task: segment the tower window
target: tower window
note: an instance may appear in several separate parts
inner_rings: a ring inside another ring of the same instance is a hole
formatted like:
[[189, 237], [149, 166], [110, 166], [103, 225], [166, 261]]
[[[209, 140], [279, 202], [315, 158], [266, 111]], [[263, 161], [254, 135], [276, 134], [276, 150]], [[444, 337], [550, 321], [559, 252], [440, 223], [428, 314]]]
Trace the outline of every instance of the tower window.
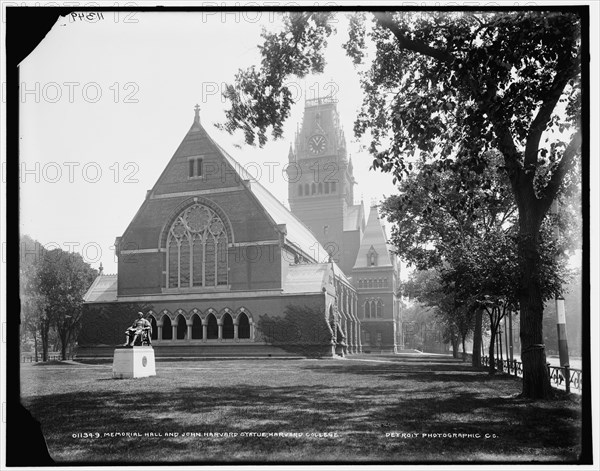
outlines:
[[204, 176], [203, 175], [203, 159], [201, 158], [190, 158], [188, 163], [189, 167], [189, 178], [200, 177]]
[[367, 265], [370, 266], [377, 266], [377, 261], [378, 255], [373, 246], [371, 246], [367, 254]]

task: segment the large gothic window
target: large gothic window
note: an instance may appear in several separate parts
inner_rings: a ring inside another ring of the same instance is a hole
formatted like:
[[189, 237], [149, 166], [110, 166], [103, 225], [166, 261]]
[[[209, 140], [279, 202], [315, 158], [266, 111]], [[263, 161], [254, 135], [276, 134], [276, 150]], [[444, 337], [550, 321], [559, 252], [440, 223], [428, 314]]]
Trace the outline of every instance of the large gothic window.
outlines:
[[172, 288], [205, 287], [227, 285], [228, 281], [227, 266], [228, 268], [227, 258], [228, 238], [224, 223], [218, 215], [211, 209], [201, 204], [194, 204], [182, 212], [172, 224], [167, 237], [167, 287]]

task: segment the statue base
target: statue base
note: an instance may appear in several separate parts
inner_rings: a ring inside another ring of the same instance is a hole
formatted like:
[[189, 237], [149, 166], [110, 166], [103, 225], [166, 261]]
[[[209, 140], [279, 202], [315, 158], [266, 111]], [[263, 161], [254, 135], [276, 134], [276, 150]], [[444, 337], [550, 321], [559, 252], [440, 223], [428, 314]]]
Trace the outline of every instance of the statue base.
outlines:
[[113, 363], [113, 378], [136, 378], [154, 376], [156, 375], [155, 368], [155, 360], [154, 351], [151, 346], [136, 346], [132, 347], [117, 347], [114, 352]]

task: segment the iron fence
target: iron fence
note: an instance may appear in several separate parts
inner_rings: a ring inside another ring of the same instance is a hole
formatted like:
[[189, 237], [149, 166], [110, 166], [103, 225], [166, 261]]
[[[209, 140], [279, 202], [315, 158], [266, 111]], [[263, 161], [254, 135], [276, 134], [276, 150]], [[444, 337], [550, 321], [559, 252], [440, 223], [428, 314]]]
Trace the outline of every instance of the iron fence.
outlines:
[[[21, 355], [21, 362], [25, 363], [42, 362], [42, 354], [34, 355], [29, 355]], [[55, 354], [48, 354], [47, 361], [62, 361], [62, 356], [59, 352]], [[67, 359], [71, 360], [73, 359], [73, 355], [67, 355]]]
[[[555, 387], [571, 392], [571, 390], [580, 394], [582, 390], [582, 381], [583, 379], [582, 370], [574, 368], [566, 367], [553, 366], [547, 363], [551, 384]], [[523, 374], [523, 366], [521, 361], [495, 358], [495, 366], [498, 371], [522, 378]], [[482, 365], [489, 368], [489, 357], [485, 355], [482, 359]]]

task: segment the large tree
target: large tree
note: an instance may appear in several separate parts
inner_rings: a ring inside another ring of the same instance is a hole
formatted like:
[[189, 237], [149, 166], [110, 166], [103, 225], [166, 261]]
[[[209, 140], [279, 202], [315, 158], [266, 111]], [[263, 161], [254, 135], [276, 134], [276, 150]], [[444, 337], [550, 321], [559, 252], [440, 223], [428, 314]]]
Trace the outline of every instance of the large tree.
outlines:
[[76, 338], [80, 324], [82, 312], [83, 296], [97, 275], [97, 271], [89, 266], [79, 254], [66, 252], [58, 249], [48, 251], [43, 250], [35, 264], [33, 275], [25, 287], [29, 299], [44, 300], [36, 306], [35, 314], [40, 326], [43, 350], [43, 360], [47, 361], [49, 332], [52, 327], [60, 340], [61, 356], [63, 360], [67, 359], [68, 352]]
[[[369, 136], [374, 168], [393, 173], [394, 179], [400, 179], [409, 171], [410, 159], [417, 152], [425, 154], [442, 169], [459, 157], [473, 169], [484, 168], [483, 155], [492, 148], [501, 152], [519, 215], [519, 294], [523, 367], [523, 395], [535, 398], [547, 397], [551, 391], [544, 349], [542, 327], [543, 306], [541, 288], [539, 237], [542, 222], [556, 196], [571, 180], [568, 176], [581, 149], [581, 18], [576, 10], [572, 12], [518, 10], [497, 12], [392, 12], [360, 13], [351, 17], [346, 51], [358, 65], [365, 60], [369, 48], [375, 51], [370, 65], [363, 75], [364, 103], [355, 125], [356, 137]], [[333, 30], [329, 22], [333, 14], [329, 12], [304, 12], [285, 15], [281, 32], [263, 33], [262, 66], [237, 73], [236, 84], [227, 88], [225, 95], [232, 102], [223, 127], [230, 132], [242, 128], [247, 142], [264, 144], [269, 128], [275, 138], [282, 136], [282, 121], [289, 116], [292, 92], [286, 85], [288, 77], [323, 72], [326, 40]]]

